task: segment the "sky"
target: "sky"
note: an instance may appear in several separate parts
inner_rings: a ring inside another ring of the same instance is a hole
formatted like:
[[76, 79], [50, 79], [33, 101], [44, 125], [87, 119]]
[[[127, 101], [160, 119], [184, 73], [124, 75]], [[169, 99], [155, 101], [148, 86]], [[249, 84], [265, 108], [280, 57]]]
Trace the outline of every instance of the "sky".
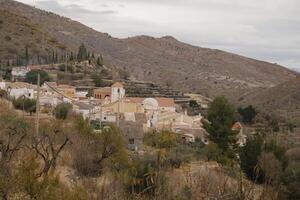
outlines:
[[125, 38], [140, 35], [148, 35], [156, 37], [170, 35], [181, 41], [194, 45], [203, 47], [219, 49], [258, 59], [280, 64], [290, 68], [300, 68], [300, 0], [17, 0], [39, 8], [59, 14], [80, 22], [101, 32], [106, 32], [114, 37]]

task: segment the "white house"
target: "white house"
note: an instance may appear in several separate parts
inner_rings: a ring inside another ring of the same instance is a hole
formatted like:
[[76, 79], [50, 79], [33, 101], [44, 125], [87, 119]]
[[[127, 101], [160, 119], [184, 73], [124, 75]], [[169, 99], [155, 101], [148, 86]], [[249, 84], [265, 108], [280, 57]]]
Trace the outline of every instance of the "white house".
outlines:
[[10, 96], [16, 99], [22, 96], [25, 96], [26, 98], [33, 99], [34, 97], [34, 89], [26, 88], [12, 88], [9, 93], [9, 97]]

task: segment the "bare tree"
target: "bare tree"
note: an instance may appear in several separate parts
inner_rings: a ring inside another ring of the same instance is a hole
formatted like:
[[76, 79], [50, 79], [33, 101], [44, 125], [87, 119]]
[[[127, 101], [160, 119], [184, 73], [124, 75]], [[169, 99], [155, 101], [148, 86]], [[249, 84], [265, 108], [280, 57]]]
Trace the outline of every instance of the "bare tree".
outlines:
[[38, 136], [33, 138], [33, 141], [30, 147], [32, 149], [33, 149], [42, 160], [43, 161], [43, 165], [42, 169], [38, 174], [37, 176], [47, 175], [48, 173], [51, 169], [55, 169], [56, 167], [57, 160], [62, 151], [68, 143], [72, 143], [71, 142], [67, 134], [60, 128], [54, 128], [53, 130], [51, 126], [50, 130], [48, 129], [44, 129], [44, 131]]

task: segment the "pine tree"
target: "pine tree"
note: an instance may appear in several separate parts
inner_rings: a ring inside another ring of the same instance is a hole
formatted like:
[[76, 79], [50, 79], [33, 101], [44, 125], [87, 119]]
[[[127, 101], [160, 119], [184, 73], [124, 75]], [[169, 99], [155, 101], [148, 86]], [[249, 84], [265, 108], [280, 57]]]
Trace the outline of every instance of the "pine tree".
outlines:
[[232, 130], [232, 126], [234, 122], [234, 108], [229, 104], [228, 100], [224, 97], [218, 97], [214, 99], [214, 100], [211, 104], [208, 111], [208, 115], [207, 119], [209, 120], [209, 123], [204, 123], [204, 127], [210, 135], [210, 139], [215, 143], [222, 149], [223, 153], [228, 152], [226, 151], [235, 149], [236, 144], [237, 140], [237, 132]]

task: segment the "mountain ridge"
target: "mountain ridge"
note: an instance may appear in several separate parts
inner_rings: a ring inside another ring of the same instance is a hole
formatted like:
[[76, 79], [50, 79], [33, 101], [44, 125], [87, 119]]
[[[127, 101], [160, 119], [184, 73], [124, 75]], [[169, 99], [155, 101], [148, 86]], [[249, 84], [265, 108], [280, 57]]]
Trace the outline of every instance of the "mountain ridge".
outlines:
[[[213, 97], [219, 95], [225, 95], [234, 100], [245, 94], [258, 88], [270, 88], [296, 77], [296, 73], [284, 67], [266, 62], [253, 59], [219, 50], [199, 47], [181, 42], [171, 36], [164, 36], [159, 38], [155, 38], [150, 36], [138, 36], [121, 39], [115, 38], [106, 33], [99, 32], [80, 23], [70, 19], [50, 12], [37, 9], [28, 5], [10, 0], [2, 1], [0, 9], [16, 14], [29, 20], [43, 31], [49, 35], [49, 41], [56, 39], [57, 46], [64, 47], [58, 51], [70, 50], [75, 51], [81, 43], [84, 43], [89, 49], [97, 54], [102, 54], [106, 62], [110, 64], [115, 70], [123, 70], [128, 71], [131, 79], [145, 81], [154, 82], [158, 84], [176, 88], [186, 92], [192, 92], [204, 94], [206, 96]], [[41, 48], [39, 44], [35, 44], [37, 49]], [[8, 29], [6, 34], [10, 34]], [[0, 42], [4, 39], [1, 37]], [[2, 53], [6, 51], [2, 49]]]

